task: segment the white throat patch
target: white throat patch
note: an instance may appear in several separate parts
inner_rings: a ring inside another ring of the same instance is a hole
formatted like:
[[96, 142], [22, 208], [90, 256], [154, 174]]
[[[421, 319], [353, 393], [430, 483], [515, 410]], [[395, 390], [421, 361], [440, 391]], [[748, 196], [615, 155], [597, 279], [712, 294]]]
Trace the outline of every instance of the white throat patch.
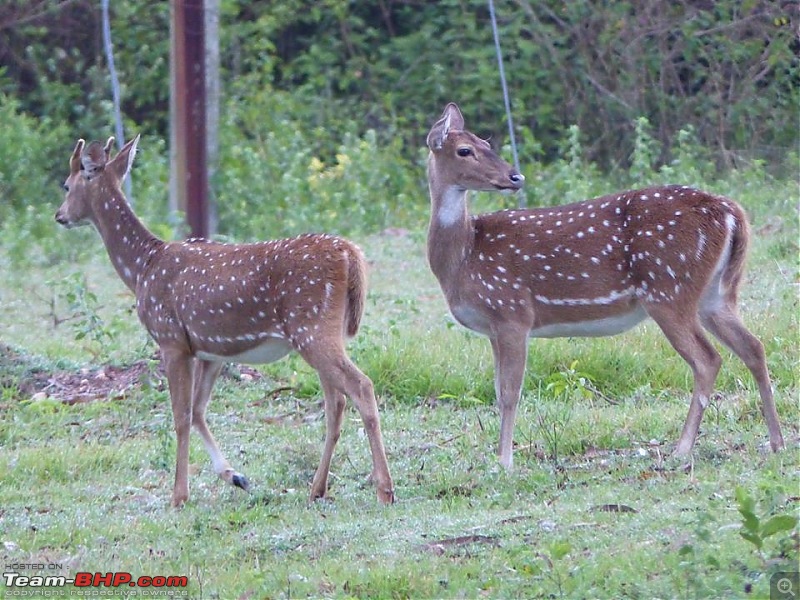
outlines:
[[438, 209], [436, 217], [440, 225], [445, 226], [452, 226], [464, 217], [466, 210], [466, 191], [458, 187], [448, 187], [442, 196], [442, 201]]

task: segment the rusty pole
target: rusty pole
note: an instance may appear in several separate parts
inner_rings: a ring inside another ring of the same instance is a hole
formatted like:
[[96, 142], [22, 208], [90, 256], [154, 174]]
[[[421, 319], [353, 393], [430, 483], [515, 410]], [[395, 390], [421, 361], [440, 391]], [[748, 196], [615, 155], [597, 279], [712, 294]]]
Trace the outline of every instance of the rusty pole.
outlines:
[[174, 169], [174, 191], [176, 195], [176, 207], [184, 212], [192, 237], [208, 237], [210, 233], [206, 118], [207, 118], [205, 52], [205, 13], [203, 0], [173, 0], [172, 10], [173, 30], [173, 83], [172, 87], [174, 111], [173, 115]]

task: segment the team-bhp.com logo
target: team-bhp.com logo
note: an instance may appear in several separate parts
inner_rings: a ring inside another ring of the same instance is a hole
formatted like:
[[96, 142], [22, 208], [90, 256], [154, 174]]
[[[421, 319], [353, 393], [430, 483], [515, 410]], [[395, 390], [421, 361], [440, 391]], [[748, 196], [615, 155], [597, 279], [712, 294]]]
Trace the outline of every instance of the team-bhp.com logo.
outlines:
[[[56, 575], [23, 574], [18, 572], [4, 572], [2, 576], [6, 588], [5, 597], [41, 596], [44, 588], [54, 592], [71, 585], [77, 588], [68, 591], [69, 596], [98, 596], [97, 588], [116, 588], [117, 596], [130, 595], [121, 592], [126, 589], [137, 588], [136, 593], [141, 596], [184, 596], [179, 592], [188, 586], [188, 578], [184, 576], [141, 576], [134, 578], [130, 572], [77, 572], [71, 577]], [[30, 593], [39, 589], [39, 593]]]

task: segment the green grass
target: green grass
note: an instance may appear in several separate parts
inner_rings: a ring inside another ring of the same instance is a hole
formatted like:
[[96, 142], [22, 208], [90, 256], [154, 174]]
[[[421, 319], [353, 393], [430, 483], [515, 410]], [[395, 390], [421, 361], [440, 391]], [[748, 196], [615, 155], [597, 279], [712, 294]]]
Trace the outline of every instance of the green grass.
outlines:
[[[425, 261], [421, 232], [402, 237], [376, 236], [359, 240], [371, 261], [371, 292], [361, 334], [349, 344], [352, 356], [374, 381], [381, 400], [382, 425], [399, 501], [391, 507], [379, 506], [367, 477], [371, 469], [368, 448], [356, 410], [349, 408], [331, 472], [331, 500], [308, 505], [307, 492], [322, 447], [324, 421], [315, 373], [296, 356], [258, 369], [263, 378], [240, 378], [235, 368], [218, 383], [208, 422], [231, 462], [252, 480], [251, 494], [225, 486], [215, 475], [197, 435], [191, 440], [191, 501], [180, 512], [169, 508], [175, 446], [168, 397], [157, 381], [103, 401], [66, 405], [22, 392], [30, 377], [68, 369], [91, 376], [101, 362], [125, 365], [151, 356], [153, 350], [131, 312], [132, 298], [119, 283], [99, 245], [89, 262], [67, 268], [62, 263], [14, 273], [0, 291], [2, 342], [16, 349], [0, 358], [0, 551], [5, 566], [17, 563], [56, 563], [69, 571], [130, 571], [135, 575], [187, 575], [194, 598], [366, 597], [385, 598], [470, 597], [615, 598], [768, 597], [770, 573], [797, 568], [798, 531], [769, 537], [761, 553], [741, 537], [735, 490], [740, 486], [758, 500], [759, 515], [798, 514], [798, 446], [797, 317], [795, 232], [785, 231], [756, 237], [741, 303], [746, 322], [765, 344], [788, 449], [776, 456], [768, 452], [756, 387], [745, 367], [728, 352], [691, 461], [668, 456], [686, 417], [691, 381], [689, 370], [651, 323], [618, 337], [601, 339], [533, 340], [515, 436], [515, 471], [506, 474], [494, 458], [500, 420], [493, 406], [492, 364], [488, 341], [455, 326]], [[86, 285], [98, 301], [71, 308], [53, 283], [73, 273], [86, 274], [68, 285]], [[572, 362], [592, 380], [587, 398], [576, 384], [559, 396], [546, 388], [549, 380], [567, 377]], [[87, 315], [100, 317], [92, 333], [76, 341]], [[54, 319], [79, 315], [54, 327]]]

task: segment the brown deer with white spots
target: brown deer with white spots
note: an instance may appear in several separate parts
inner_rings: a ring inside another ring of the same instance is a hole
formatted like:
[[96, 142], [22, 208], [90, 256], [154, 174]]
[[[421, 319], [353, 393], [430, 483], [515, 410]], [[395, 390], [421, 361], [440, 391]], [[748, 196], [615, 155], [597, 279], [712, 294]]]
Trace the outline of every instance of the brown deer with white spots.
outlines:
[[393, 503], [393, 484], [387, 463], [372, 382], [351, 362], [345, 351], [345, 336], [355, 336], [362, 316], [366, 292], [365, 261], [359, 248], [347, 240], [327, 235], [304, 235], [290, 239], [238, 245], [192, 239], [182, 242], [165, 242], [152, 235], [135, 215], [119, 187], [132, 167], [138, 136], [111, 159], [112, 137], [106, 143], [78, 141], [70, 160], [70, 174], [65, 183], [66, 197], [54, 218], [66, 228], [90, 222], [97, 228], [119, 277], [135, 294], [138, 317], [160, 348], [166, 368], [177, 439], [175, 482], [171, 500], [173, 506], [181, 506], [189, 497], [188, 475], [189, 437], [192, 424], [202, 438], [216, 472], [225, 482], [247, 490], [250, 483], [225, 459], [206, 424], [205, 413], [214, 383], [225, 362], [270, 363], [295, 350], [318, 372], [324, 394], [326, 434], [321, 460], [311, 485], [310, 499], [325, 497], [332, 454], [340, 435], [346, 396], [350, 396], [361, 415], [372, 453], [372, 476], [380, 502]]
[[428, 260], [457, 322], [489, 338], [493, 349], [496, 394], [501, 416], [499, 455], [501, 464], [511, 469], [514, 422], [525, 370], [529, 337], [611, 336], [629, 329], [648, 317], [655, 320], [675, 349], [694, 371], [694, 388], [688, 415], [674, 454], [686, 455], [692, 450], [722, 359], [704, 333], [704, 327], [743, 360], [757, 382], [773, 451], [784, 447], [762, 343], [745, 328], [737, 312], [737, 292], [742, 279], [749, 234], [745, 212], [736, 202], [687, 187], [665, 186], [624, 192], [573, 204], [540, 209], [508, 210], [476, 216], [468, 214], [467, 191], [515, 191], [523, 187], [524, 177], [492, 151], [488, 143], [466, 130], [460, 109], [451, 102], [428, 134], [428, 177], [432, 211], [428, 235]]

